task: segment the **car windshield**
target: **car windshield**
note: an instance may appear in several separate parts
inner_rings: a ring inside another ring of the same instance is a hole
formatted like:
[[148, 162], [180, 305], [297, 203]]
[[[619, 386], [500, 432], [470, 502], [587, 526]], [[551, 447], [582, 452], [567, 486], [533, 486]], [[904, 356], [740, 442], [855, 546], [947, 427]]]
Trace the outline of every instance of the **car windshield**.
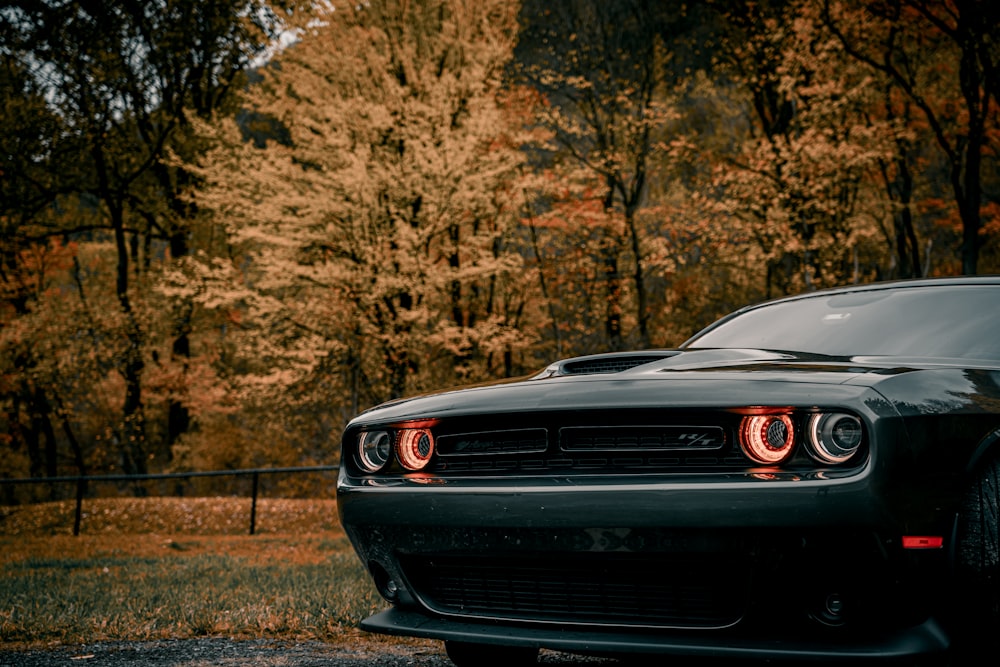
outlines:
[[755, 308], [723, 322], [688, 341], [685, 348], [749, 348], [812, 353], [834, 356], [890, 356], [1000, 360], [1000, 285], [956, 285], [943, 287], [915, 287], [875, 290], [833, 295], [823, 295]]

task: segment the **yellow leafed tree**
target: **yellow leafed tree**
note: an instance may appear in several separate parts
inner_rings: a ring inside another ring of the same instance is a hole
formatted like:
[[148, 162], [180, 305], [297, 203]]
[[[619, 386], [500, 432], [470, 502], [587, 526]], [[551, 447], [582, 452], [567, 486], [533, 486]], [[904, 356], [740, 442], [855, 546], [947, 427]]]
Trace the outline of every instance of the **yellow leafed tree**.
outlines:
[[753, 121], [738, 153], [716, 163], [713, 183], [716, 213], [729, 223], [718, 232], [748, 245], [748, 253], [762, 269], [765, 296], [771, 297], [835, 285], [873, 280], [885, 258], [885, 249], [879, 245], [878, 226], [888, 208], [877, 176], [879, 165], [894, 159], [894, 138], [902, 129], [870, 112], [880, 103], [879, 90], [869, 73], [847, 61], [832, 36], [823, 31], [815, 12], [806, 2], [793, 2], [767, 13], [750, 6], [732, 10], [725, 17], [734, 31], [725, 53], [747, 95]]
[[526, 343], [517, 320], [524, 301], [514, 234], [518, 212], [515, 182], [521, 157], [499, 96], [503, 70], [512, 53], [518, 6], [506, 0], [445, 0], [425, 2], [382, 0], [335, 9], [303, 18], [299, 40], [260, 71], [261, 79], [248, 93], [246, 117], [265, 121], [272, 134], [247, 143], [247, 124], [225, 123], [213, 130], [222, 141], [203, 171], [212, 184], [198, 199], [224, 221], [235, 253], [229, 258], [204, 258], [175, 279], [171, 289], [197, 293], [202, 302], [238, 314], [235, 349], [245, 360], [242, 385], [266, 389], [310, 386], [312, 399], [352, 410], [414, 391], [516, 371], [516, 356]]

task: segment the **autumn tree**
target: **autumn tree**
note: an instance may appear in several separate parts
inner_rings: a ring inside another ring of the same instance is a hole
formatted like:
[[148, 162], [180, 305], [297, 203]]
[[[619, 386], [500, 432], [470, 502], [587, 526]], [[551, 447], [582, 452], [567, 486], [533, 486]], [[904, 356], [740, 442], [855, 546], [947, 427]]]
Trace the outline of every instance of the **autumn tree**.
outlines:
[[[78, 194], [81, 174], [74, 166], [81, 156], [81, 142], [65, 139], [68, 132], [62, 118], [46, 103], [45, 90], [24, 61], [7, 52], [0, 55], [0, 167], [0, 374], [0, 402], [3, 406], [0, 446], [4, 452], [0, 475], [56, 476], [64, 455], [61, 443], [68, 445], [68, 459], [81, 474], [87, 472], [87, 445], [79, 437], [75, 423], [78, 393], [75, 383], [96, 377], [87, 367], [85, 350], [74, 347], [74, 352], [83, 356], [83, 362], [72, 370], [64, 348], [72, 347], [72, 333], [62, 326], [71, 321], [73, 308], [57, 287], [66, 283], [77, 264], [76, 243], [67, 240], [66, 226], [72, 216], [68, 212], [82, 208]], [[74, 222], [83, 224], [85, 215], [79, 215]]]
[[987, 153], [991, 126], [995, 126], [997, 96], [1000, 91], [1000, 50], [995, 46], [1000, 38], [1000, 6], [986, 0], [911, 0], [847, 1], [821, 0], [823, 21], [852, 58], [888, 78], [896, 89], [922, 114], [938, 147], [945, 157], [950, 185], [961, 222], [961, 265], [963, 274], [976, 274], [982, 242], [983, 160]]
[[500, 75], [512, 52], [517, 6], [507, 0], [402, 2], [383, 0], [309, 17], [298, 42], [281, 53], [248, 92], [245, 104], [253, 115], [280, 123], [284, 138], [260, 148], [247, 141], [234, 121], [222, 123], [217, 131], [228, 141], [204, 167], [212, 186], [196, 199], [226, 222], [235, 255], [192, 264], [166, 288], [197, 293], [202, 302], [237, 313], [244, 372], [233, 380], [248, 397], [261, 390], [285, 403], [289, 395], [308, 386], [313, 405], [340, 405], [344, 418], [359, 407], [427, 388], [514, 372], [514, 357], [524, 344], [518, 325], [524, 299], [517, 287], [519, 259], [510, 244], [518, 206], [514, 183], [520, 158], [500, 102]]
[[[63, 209], [59, 228], [45, 230], [44, 244], [60, 237], [107, 241], [114, 260], [110, 279], [116, 303], [113, 318], [101, 320], [112, 327], [102, 332], [102, 340], [114, 340], [116, 368], [123, 382], [120, 417], [112, 427], [123, 470], [143, 473], [147, 467], [147, 420], [143, 378], [159, 341], [151, 340], [145, 291], [148, 272], [164, 251], [178, 255], [186, 254], [196, 214], [181, 195], [193, 186], [189, 171], [182, 165], [200, 151], [189, 131], [191, 118], [225, 106], [249, 63], [266, 47], [275, 18], [268, 2], [167, 0], [150, 3], [126, 0], [104, 3], [10, 2], [0, 9], [1, 55], [27, 72], [49, 115], [59, 120], [60, 133], [48, 135], [33, 156], [35, 164], [74, 175], [75, 180], [59, 178], [66, 195], [75, 197], [72, 210]], [[179, 303], [174, 313], [172, 353], [186, 356], [190, 309]], [[171, 430], [186, 427], [183, 407], [171, 409]], [[78, 272], [77, 296], [82, 305], [88, 291], [86, 275]], [[41, 214], [65, 203], [48, 196], [35, 213]], [[27, 182], [38, 167], [27, 171], [20, 164], [12, 168]], [[53, 158], [66, 155], [70, 145], [71, 159], [62, 163]], [[5, 89], [4, 94], [17, 95], [22, 91]], [[53, 179], [50, 173], [34, 183]]]
[[[741, 0], [663, 1], [374, 0], [351, 5], [283, 0], [183, 0], [71, 2], [20, 0], [0, 9], [0, 474], [53, 475], [64, 469], [214, 468], [324, 461], [343, 421], [367, 405], [421, 391], [533, 370], [557, 357], [629, 347], [674, 345], [715, 317], [753, 300], [837, 284], [991, 268], [999, 238], [996, 8], [976, 0]], [[934, 251], [961, 243], [961, 264]]]
[[750, 121], [738, 152], [717, 162], [715, 184], [725, 195], [718, 200], [720, 211], [737, 224], [738, 234], [755, 245], [759, 265], [764, 268], [764, 296], [776, 296], [814, 288], [867, 280], [878, 274], [882, 254], [874, 237], [881, 219], [884, 193], [870, 185], [878, 166], [895, 155], [893, 141], [902, 128], [865, 113], [877, 101], [872, 94], [872, 79], [846, 59], [833, 37], [822, 30], [817, 13], [801, 2], [774, 1], [757, 4], [715, 2], [730, 29], [720, 61], [745, 97]]
[[623, 281], [631, 283], [637, 344], [645, 348], [651, 345], [648, 261], [649, 253], [637, 214], [646, 201], [650, 172], [661, 164], [662, 137], [666, 124], [675, 115], [668, 101], [667, 53], [663, 36], [681, 28], [687, 16], [681, 4], [628, 0], [610, 3], [576, 0], [562, 3], [532, 3], [525, 19], [520, 78], [544, 95], [545, 103], [538, 106], [540, 121], [552, 130], [553, 149], [593, 173], [602, 183], [601, 199], [606, 223], [591, 227], [591, 232], [598, 235], [598, 257], [606, 291], [604, 326], [607, 349], [621, 349], [627, 344], [623, 321], [626, 296]]

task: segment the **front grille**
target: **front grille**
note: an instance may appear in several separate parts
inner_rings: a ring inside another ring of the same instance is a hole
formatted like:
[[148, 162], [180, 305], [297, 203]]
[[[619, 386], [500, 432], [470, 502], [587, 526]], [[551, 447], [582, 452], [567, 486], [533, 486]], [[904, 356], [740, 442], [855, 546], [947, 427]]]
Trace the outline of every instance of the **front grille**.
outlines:
[[610, 471], [662, 471], [677, 469], [686, 471], [705, 470], [718, 471], [741, 470], [752, 464], [727, 434], [727, 430], [718, 425], [582, 426], [561, 426], [556, 423], [550, 428], [530, 428], [442, 434], [437, 437], [438, 455], [432, 471], [447, 473], [518, 473], [525, 474], [554, 472], [559, 474]]
[[572, 472], [587, 473], [603, 471], [624, 471], [653, 472], [675, 470], [692, 472], [709, 469], [715, 472], [740, 471], [753, 464], [749, 459], [738, 453], [729, 453], [717, 455], [699, 455], [699, 451], [685, 456], [645, 455], [638, 453], [625, 452], [619, 455], [601, 455], [589, 454], [573, 455], [494, 457], [485, 456], [456, 460], [442, 457], [432, 470], [443, 473], [474, 472], [516, 472], [525, 474], [540, 473], [565, 473]]
[[568, 427], [560, 429], [560, 448], [565, 451], [620, 451], [624, 450], [647, 451], [694, 451], [719, 450], [725, 443], [725, 434], [722, 428], [715, 427], [663, 426], [618, 426], [616, 427]]
[[547, 429], [522, 429], [446, 435], [439, 436], [437, 440], [437, 450], [440, 456], [474, 456], [496, 454], [527, 453], [545, 452], [548, 444]]
[[746, 605], [748, 585], [737, 576], [738, 568], [714, 555], [624, 555], [601, 553], [559, 558], [548, 555], [531, 558], [457, 557], [402, 557], [403, 571], [422, 601], [435, 612], [455, 615], [550, 622], [655, 627], [719, 628], [731, 626], [741, 619]]

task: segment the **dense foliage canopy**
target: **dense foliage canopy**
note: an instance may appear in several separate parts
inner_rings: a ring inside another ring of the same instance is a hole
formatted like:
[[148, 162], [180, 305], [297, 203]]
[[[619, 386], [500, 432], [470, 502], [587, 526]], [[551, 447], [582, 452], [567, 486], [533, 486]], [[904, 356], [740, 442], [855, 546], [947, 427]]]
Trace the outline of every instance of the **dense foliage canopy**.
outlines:
[[5, 2], [0, 20], [0, 473], [8, 477], [334, 462], [339, 428], [358, 409], [415, 392], [532, 372], [558, 357], [617, 349], [673, 346], [726, 311], [748, 302], [828, 286], [895, 278], [1000, 271], [1000, 175], [997, 171], [1000, 7], [988, 0], [711, 0], [701, 3], [655, 0], [376, 0], [355, 4], [253, 0], [120, 0], [102, 2]]

